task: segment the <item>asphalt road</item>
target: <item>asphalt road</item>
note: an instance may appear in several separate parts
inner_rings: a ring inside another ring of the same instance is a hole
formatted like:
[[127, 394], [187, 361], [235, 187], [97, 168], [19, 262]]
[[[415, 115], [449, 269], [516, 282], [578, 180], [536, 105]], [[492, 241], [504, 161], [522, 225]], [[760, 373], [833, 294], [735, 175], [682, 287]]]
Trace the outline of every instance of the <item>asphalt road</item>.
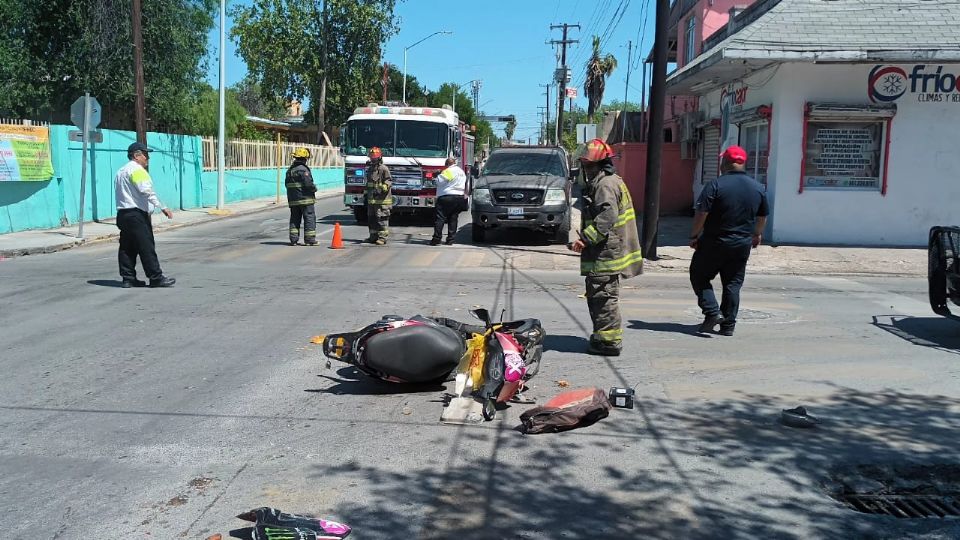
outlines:
[[[286, 246], [286, 212], [271, 211], [159, 234], [158, 249], [164, 270], [179, 280], [175, 289], [119, 289], [114, 242], [0, 262], [0, 510], [1, 538], [201, 538], [244, 525], [233, 515], [264, 504], [350, 523], [356, 539], [403, 538], [846, 538], [957, 534], [956, 520], [900, 520], [854, 513], [826, 496], [831, 471], [848, 464], [958, 462], [960, 433], [960, 324], [933, 315], [925, 303], [923, 279], [748, 276], [738, 334], [731, 338], [695, 335], [699, 314], [684, 274], [648, 274], [626, 282], [623, 294], [626, 354], [616, 359], [583, 355], [590, 325], [575, 256], [522, 234], [517, 245], [430, 247], [428, 228], [409, 223], [392, 226], [394, 242], [384, 248], [358, 244], [367, 231], [354, 225], [335, 199], [319, 203], [321, 243], [328, 243], [334, 220], [344, 222], [345, 250]], [[556, 380], [575, 386], [635, 386], [637, 409], [617, 409], [595, 426], [563, 434], [526, 436], [514, 431], [525, 405], [514, 405], [483, 426], [457, 427], [439, 424], [444, 388], [405, 389], [364, 379], [348, 369], [327, 369], [311, 335], [356, 329], [385, 314], [439, 314], [466, 320], [473, 304], [506, 311], [507, 318], [539, 317], [548, 334], [544, 365], [529, 395], [543, 401], [559, 391]], [[815, 431], [795, 430], [776, 423], [780, 410], [800, 403], [824, 421]], [[469, 241], [469, 225], [462, 225], [458, 240]]]

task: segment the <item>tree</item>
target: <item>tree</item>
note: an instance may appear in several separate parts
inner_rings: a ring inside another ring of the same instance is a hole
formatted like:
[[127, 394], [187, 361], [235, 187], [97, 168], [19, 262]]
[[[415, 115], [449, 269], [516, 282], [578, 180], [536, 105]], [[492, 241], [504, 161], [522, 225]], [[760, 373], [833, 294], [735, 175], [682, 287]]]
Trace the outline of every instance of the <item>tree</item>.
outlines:
[[605, 81], [612, 73], [617, 66], [617, 62], [615, 58], [611, 53], [601, 57], [600, 45], [601, 41], [598, 36], [593, 36], [592, 44], [593, 50], [591, 56], [587, 62], [586, 67], [586, 77], [584, 85], [584, 91], [588, 99], [588, 109], [587, 114], [591, 118], [602, 102], [603, 96], [605, 89]]
[[[406, 89], [407, 103], [413, 106], [428, 106], [430, 92], [411, 74], [407, 72], [407, 85]], [[401, 69], [392, 64], [387, 64], [387, 102], [398, 102], [402, 99], [403, 85], [403, 75]], [[381, 65], [376, 79], [372, 84], [368, 101], [381, 103], [383, 95], [382, 74], [383, 66]]]
[[[192, 122], [189, 131], [194, 134], [206, 136], [218, 136], [219, 118], [219, 91], [207, 85], [200, 93], [193, 107], [191, 116]], [[247, 111], [240, 102], [236, 92], [232, 90], [227, 90], [225, 104], [225, 131], [227, 138], [236, 138], [242, 125], [246, 123]]]
[[287, 108], [285, 100], [280, 96], [267, 94], [255, 79], [248, 75], [229, 89], [239, 103], [250, 115], [268, 119], [280, 119], [286, 116]]
[[239, 52], [246, 62], [250, 73], [266, 93], [309, 102], [310, 115], [322, 130], [345, 119], [357, 105], [361, 105], [380, 75], [380, 62], [383, 44], [397, 30], [394, 14], [395, 0], [325, 0], [322, 4], [312, 0], [254, 0], [248, 5], [237, 5], [231, 12], [235, 22], [230, 36], [237, 42]]
[[[0, 80], [4, 80], [4, 92], [0, 93], [0, 114], [68, 123], [70, 104], [87, 90], [96, 97], [103, 107], [102, 127], [128, 129], [133, 128], [133, 58], [130, 2], [125, 0], [0, 0], [0, 20], [5, 21], [0, 33]], [[208, 34], [213, 25], [216, 0], [152, 0], [143, 4], [144, 73], [146, 82], [146, 103], [149, 129], [180, 132], [190, 125], [190, 114], [204, 70]]]
[[504, 129], [505, 136], [506, 140], [512, 140], [517, 126], [516, 121], [512, 120], [507, 122]]

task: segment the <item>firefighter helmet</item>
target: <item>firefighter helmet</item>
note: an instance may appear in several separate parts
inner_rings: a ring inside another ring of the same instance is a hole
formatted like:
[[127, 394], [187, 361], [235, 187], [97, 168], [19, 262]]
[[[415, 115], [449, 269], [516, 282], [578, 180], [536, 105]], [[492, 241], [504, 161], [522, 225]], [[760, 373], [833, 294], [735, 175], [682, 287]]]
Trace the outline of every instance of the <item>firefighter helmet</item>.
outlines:
[[311, 157], [311, 153], [309, 149], [302, 147], [294, 149], [290, 156], [296, 159], [308, 159]]
[[601, 139], [597, 138], [588, 142], [577, 159], [582, 162], [597, 162], [612, 158], [614, 154], [610, 146]]
[[368, 157], [372, 159], [381, 159], [382, 157], [382, 150], [378, 147], [374, 147], [370, 149], [368, 153]]

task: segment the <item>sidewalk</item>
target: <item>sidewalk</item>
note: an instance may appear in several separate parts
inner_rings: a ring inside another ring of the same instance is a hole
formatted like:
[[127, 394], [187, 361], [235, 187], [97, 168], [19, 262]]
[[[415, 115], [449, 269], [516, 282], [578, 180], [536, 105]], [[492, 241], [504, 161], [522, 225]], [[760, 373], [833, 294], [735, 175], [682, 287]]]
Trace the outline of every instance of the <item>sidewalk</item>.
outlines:
[[[119, 233], [114, 218], [97, 222], [84, 222], [84, 240], [77, 239], [78, 223], [62, 228], [24, 231], [0, 235], [0, 258], [11, 257], [54, 252], [69, 249], [78, 245], [104, 241], [119, 237]], [[209, 222], [226, 218], [254, 213], [278, 208], [275, 197], [270, 197], [226, 204], [222, 212], [212, 208], [199, 208], [184, 210], [174, 210], [174, 217], [171, 221], [158, 213], [153, 216], [154, 230], [158, 232]], [[317, 200], [343, 196], [343, 187], [318, 191], [316, 195]], [[286, 207], [286, 200], [282, 198], [279, 207]]]
[[[748, 273], [810, 276], [827, 274], [840, 275], [860, 275], [925, 277], [927, 273], [927, 250], [918, 248], [879, 248], [823, 246], [780, 246], [762, 245], [751, 254], [748, 266]], [[660, 230], [658, 236], [658, 261], [645, 261], [645, 269], [653, 271], [688, 271], [693, 252], [687, 244], [692, 218], [686, 217], [665, 217], [660, 220]]]

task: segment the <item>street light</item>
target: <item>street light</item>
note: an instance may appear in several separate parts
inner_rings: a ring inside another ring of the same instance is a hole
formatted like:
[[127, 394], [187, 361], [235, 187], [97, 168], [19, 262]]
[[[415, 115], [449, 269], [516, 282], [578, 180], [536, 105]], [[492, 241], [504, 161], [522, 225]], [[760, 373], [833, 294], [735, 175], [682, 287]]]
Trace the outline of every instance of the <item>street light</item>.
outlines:
[[454, 86], [452, 104], [453, 112], [456, 113], [456, 100], [459, 89], [463, 86], [477, 82], [481, 82], [478, 78], [477, 80], [472, 80], [462, 84], [458, 85], [454, 83], [450, 83]]
[[403, 83], [402, 100], [405, 105], [406, 103], [406, 95], [407, 55], [407, 51], [422, 42], [438, 34], [446, 34], [448, 35], [454, 33], [451, 31], [437, 31], [404, 48], [404, 56], [403, 79]]

